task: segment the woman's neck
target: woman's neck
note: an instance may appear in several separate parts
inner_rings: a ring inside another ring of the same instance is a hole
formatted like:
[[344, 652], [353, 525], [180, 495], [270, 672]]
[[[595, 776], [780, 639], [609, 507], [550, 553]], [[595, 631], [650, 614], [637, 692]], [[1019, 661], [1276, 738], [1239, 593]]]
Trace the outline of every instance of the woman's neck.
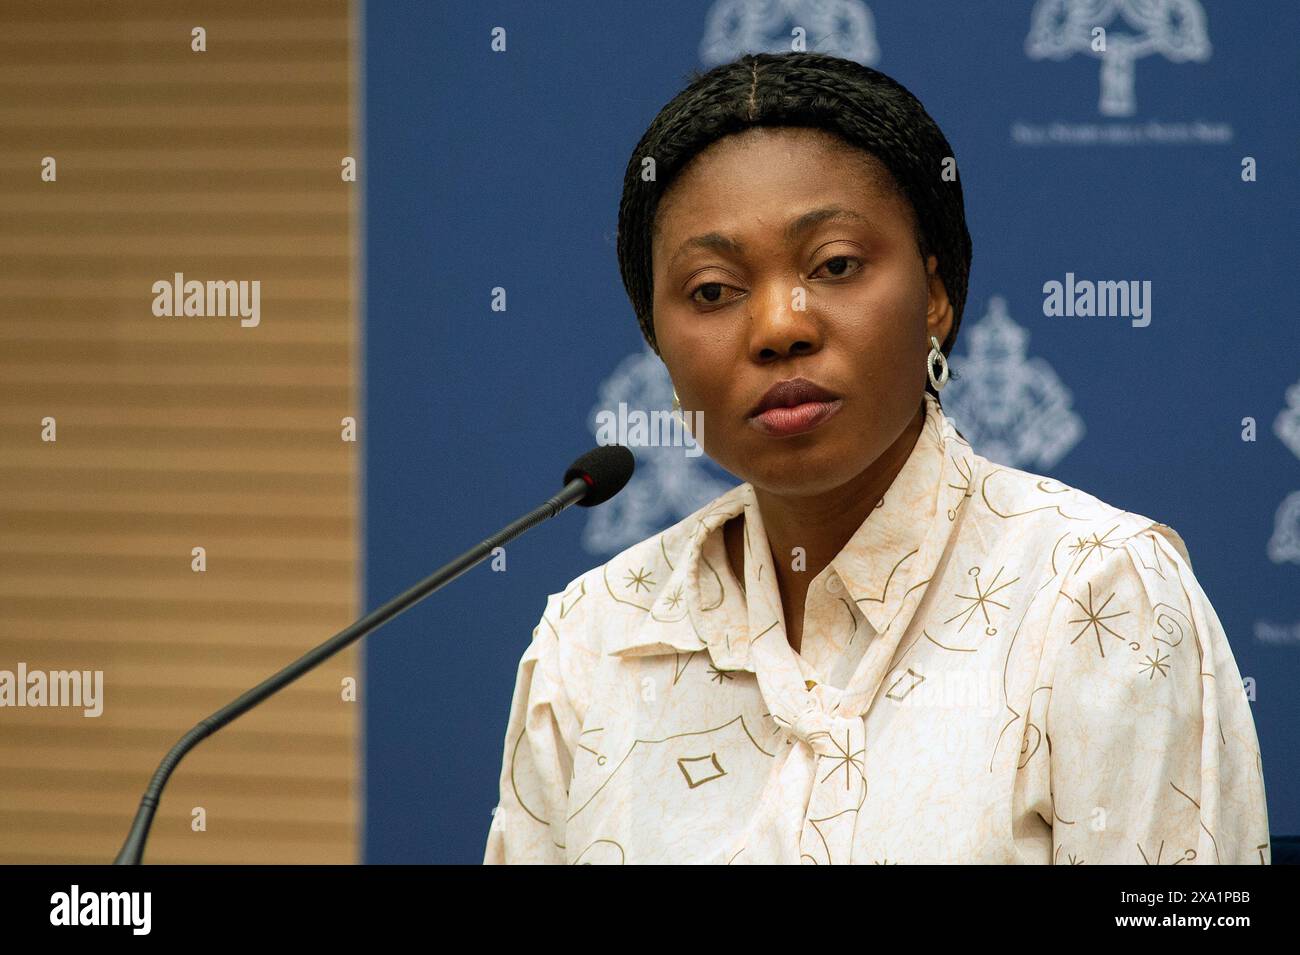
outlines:
[[[845, 485], [815, 496], [783, 496], [755, 488], [755, 496], [771, 551], [790, 644], [798, 653], [802, 642], [803, 617], [808, 586], [842, 550], [877, 505], [907, 461], [921, 433], [926, 415], [924, 403], [896, 441], [875, 461]], [[738, 517], [723, 527], [730, 565], [740, 581], [745, 581], [742, 519]], [[794, 569], [794, 548], [802, 548], [802, 570]]]

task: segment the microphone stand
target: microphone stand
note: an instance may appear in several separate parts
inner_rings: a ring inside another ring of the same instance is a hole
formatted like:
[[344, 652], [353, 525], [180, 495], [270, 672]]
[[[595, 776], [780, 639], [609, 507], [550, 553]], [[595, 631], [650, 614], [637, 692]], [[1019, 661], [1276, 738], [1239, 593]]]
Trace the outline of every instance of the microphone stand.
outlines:
[[544, 503], [445, 565], [406, 591], [374, 610], [199, 723], [183, 736], [164, 757], [144, 793], [128, 836], [113, 864], [140, 864], [152, 821], [164, 787], [177, 764], [198, 743], [341, 650], [395, 617], [487, 558], [493, 549], [506, 543], [583, 499], [591, 489], [591, 480], [578, 475], [567, 482], [563, 489]]

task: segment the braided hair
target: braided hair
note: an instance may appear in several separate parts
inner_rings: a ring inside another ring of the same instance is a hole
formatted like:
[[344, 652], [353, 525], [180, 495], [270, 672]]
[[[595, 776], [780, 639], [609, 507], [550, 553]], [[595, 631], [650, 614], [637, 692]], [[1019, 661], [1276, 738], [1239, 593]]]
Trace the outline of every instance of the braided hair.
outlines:
[[[938, 271], [952, 305], [954, 320], [940, 351], [948, 355], [956, 339], [967, 294], [972, 245], [966, 224], [961, 182], [941, 176], [944, 161], [954, 155], [941, 130], [914, 95], [889, 76], [850, 60], [815, 52], [749, 54], [703, 73], [693, 72], [690, 84], [661, 109], [635, 148], [627, 166], [619, 210], [617, 251], [622, 279], [647, 342], [658, 355], [653, 319], [652, 240], [659, 201], [693, 157], [720, 138], [757, 126], [817, 127], [874, 156], [892, 175], [892, 186], [908, 201], [914, 213], [921, 260], [937, 255]], [[642, 179], [642, 168], [647, 157], [654, 159], [654, 179]]]

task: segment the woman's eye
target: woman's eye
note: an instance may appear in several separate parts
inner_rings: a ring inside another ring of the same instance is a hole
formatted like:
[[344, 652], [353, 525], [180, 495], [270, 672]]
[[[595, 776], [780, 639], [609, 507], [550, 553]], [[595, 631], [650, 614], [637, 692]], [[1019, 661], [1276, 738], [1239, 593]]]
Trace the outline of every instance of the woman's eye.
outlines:
[[724, 284], [715, 282], [708, 282], [698, 286], [691, 292], [691, 299], [698, 304], [712, 305], [725, 304], [728, 300], [723, 297], [724, 291], [730, 287]]
[[[832, 277], [842, 277], [847, 274], [851, 274], [861, 268], [861, 262], [857, 258], [845, 255], [831, 257], [823, 263], [822, 268], [829, 268]], [[857, 263], [857, 267], [851, 271], [847, 271], [848, 263]]]
[[[726, 305], [737, 296], [728, 299], [725, 295], [726, 290], [731, 289], [743, 295], [739, 290], [720, 282], [707, 282], [698, 286], [691, 292], [690, 299], [699, 305]], [[831, 278], [838, 278], [853, 274], [862, 267], [862, 261], [853, 256], [841, 255], [826, 260], [820, 268], [827, 269]]]

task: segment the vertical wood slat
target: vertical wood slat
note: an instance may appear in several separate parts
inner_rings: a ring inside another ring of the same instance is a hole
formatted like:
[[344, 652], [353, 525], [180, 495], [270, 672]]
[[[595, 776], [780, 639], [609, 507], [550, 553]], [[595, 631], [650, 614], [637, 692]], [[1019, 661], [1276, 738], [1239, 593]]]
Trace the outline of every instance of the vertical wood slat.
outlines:
[[[169, 0], [128, 0], [111, 4], [45, 0], [40, 4], [0, 4], [0, 420], [0, 670], [103, 670], [103, 715], [90, 719], [74, 708], [0, 707], [0, 862], [110, 862], [157, 760], [191, 725], [359, 615], [358, 445], [342, 441], [340, 419], [357, 416], [356, 229], [360, 186], [340, 179], [342, 157], [355, 155], [355, 15], [348, 0], [201, 0], [180, 10]], [[356, 862], [358, 703], [343, 700], [342, 680], [360, 677], [355, 647], [200, 745], [179, 767], [164, 797], [145, 858], [151, 862]], [[188, 279], [261, 282], [260, 325], [244, 328], [237, 317], [154, 316], [152, 285], [179, 272]], [[194, 546], [207, 547], [207, 572], [190, 569]], [[194, 26], [207, 30], [207, 53], [190, 50]], [[40, 180], [45, 155], [57, 160], [57, 182]], [[40, 440], [45, 417], [56, 420], [57, 442]], [[206, 810], [206, 832], [190, 826], [195, 807]]]

